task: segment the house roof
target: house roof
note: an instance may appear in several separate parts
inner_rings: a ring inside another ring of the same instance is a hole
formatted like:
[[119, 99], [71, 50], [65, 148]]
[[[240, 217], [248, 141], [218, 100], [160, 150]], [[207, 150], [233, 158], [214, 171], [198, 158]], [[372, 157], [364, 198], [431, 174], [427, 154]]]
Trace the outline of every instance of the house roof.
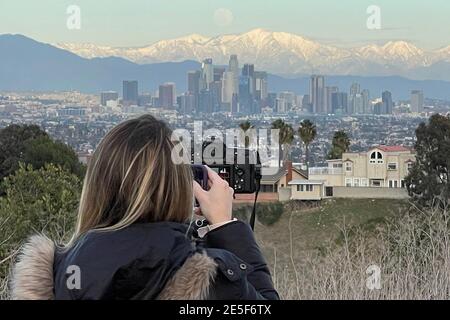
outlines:
[[[273, 183], [277, 183], [283, 176], [287, 175], [287, 168], [283, 166], [284, 167], [279, 168], [278, 172], [272, 175], [263, 175], [261, 181], [262, 184]], [[293, 166], [292, 171], [302, 176], [306, 179], [308, 178], [307, 173], [306, 171], [300, 169]]]
[[400, 145], [389, 146], [381, 145], [371, 149], [369, 150], [377, 149], [381, 150], [385, 152], [407, 152], [411, 151], [410, 149]]

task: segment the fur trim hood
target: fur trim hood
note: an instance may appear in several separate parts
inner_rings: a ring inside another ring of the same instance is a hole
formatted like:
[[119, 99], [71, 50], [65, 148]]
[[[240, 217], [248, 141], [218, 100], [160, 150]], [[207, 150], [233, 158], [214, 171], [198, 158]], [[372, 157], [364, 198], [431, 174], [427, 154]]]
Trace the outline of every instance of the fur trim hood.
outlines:
[[[10, 284], [11, 298], [15, 300], [51, 300], [55, 299], [54, 288], [54, 272], [53, 268], [55, 253], [55, 243], [44, 235], [34, 235], [24, 244], [19, 255], [19, 258], [12, 271]], [[209, 291], [217, 272], [217, 263], [205, 253], [196, 253], [187, 259], [182, 266], [167, 283], [157, 298], [163, 300], [199, 300], [208, 299]]]

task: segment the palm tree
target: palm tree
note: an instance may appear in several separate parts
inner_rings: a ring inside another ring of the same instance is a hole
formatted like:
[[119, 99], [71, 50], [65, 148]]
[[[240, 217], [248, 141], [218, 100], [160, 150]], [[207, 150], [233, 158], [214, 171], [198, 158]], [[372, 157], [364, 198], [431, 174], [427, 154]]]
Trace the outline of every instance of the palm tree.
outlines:
[[[249, 129], [253, 129], [254, 127], [254, 125], [251, 125], [250, 121], [246, 120], [246, 121], [239, 124], [240, 129], [244, 131], [244, 133], [248, 131]], [[250, 143], [249, 138], [248, 136], [245, 136], [245, 148], [248, 148]]]
[[298, 130], [298, 133], [301, 139], [305, 146], [305, 151], [306, 163], [308, 169], [309, 167], [309, 147], [312, 142], [316, 137], [317, 133], [316, 127], [314, 123], [307, 119], [306, 119], [302, 121]]
[[272, 129], [276, 129], [280, 130], [279, 133], [279, 138], [280, 152], [282, 149], [282, 157], [280, 157], [284, 160], [288, 160], [290, 153], [290, 148], [292, 143], [294, 139], [294, 131], [291, 125], [285, 123], [282, 119], [278, 119], [272, 123]]
[[335, 132], [333, 138], [332, 143], [332, 147], [328, 155], [328, 159], [337, 159], [341, 158], [343, 153], [348, 151], [351, 143], [351, 141], [346, 132], [345, 132], [341, 130]]

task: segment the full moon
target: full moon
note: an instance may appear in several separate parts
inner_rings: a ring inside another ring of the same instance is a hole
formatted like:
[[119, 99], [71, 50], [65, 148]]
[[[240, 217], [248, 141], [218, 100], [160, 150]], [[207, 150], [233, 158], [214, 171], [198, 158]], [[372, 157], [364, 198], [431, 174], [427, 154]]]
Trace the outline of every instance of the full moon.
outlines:
[[233, 13], [228, 9], [222, 8], [218, 8], [214, 13], [214, 20], [215, 24], [221, 27], [225, 27], [230, 25], [231, 24], [232, 24], [234, 17], [233, 18]]

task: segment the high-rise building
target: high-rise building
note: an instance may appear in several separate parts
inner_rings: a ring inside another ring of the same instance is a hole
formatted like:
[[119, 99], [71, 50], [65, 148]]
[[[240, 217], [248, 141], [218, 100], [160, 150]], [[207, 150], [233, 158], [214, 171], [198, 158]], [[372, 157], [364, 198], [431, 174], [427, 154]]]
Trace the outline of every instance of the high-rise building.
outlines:
[[333, 114], [342, 114], [347, 113], [348, 105], [348, 94], [344, 92], [334, 92], [336, 93], [332, 93], [331, 97], [332, 111]]
[[223, 67], [214, 67], [213, 70], [213, 81], [221, 81], [223, 77], [224, 71], [225, 73], [225, 68]]
[[288, 107], [286, 99], [280, 97], [276, 99], [276, 105], [275, 109], [277, 113], [286, 113], [288, 111]]
[[354, 95], [359, 94], [361, 93], [360, 88], [360, 84], [358, 83], [352, 83], [351, 87], [350, 88], [350, 95]]
[[312, 112], [315, 113], [326, 113], [324, 102], [324, 95], [325, 81], [323, 76], [319, 75], [313, 75], [311, 76], [310, 85], [310, 101], [312, 108]]
[[226, 104], [231, 104], [232, 102], [234, 91], [234, 76], [233, 72], [227, 71], [228, 72], [224, 72], [222, 82], [222, 102]]
[[411, 104], [411, 112], [415, 113], [419, 113], [423, 112], [424, 106], [424, 98], [423, 91], [419, 90], [414, 90], [412, 91], [411, 92], [411, 101], [410, 106]]
[[134, 80], [132, 81], [123, 81], [123, 104], [126, 105], [137, 105], [138, 101], [138, 81]]
[[185, 114], [192, 114], [195, 110], [196, 109], [195, 102], [195, 97], [192, 93], [188, 92], [187, 92], [180, 96], [180, 100], [179, 107], [181, 112]]
[[363, 114], [363, 101], [362, 94], [358, 93], [356, 94], [351, 94], [349, 97], [348, 102], [348, 106], [347, 113], [350, 114]]
[[[283, 108], [280, 108], [284, 111], [282, 112], [288, 112], [292, 110], [292, 109], [296, 107], [296, 96], [294, 92], [288, 91], [284, 91], [286, 92], [280, 92], [278, 98], [279, 96], [279, 100], [282, 101], [283, 105]], [[279, 111], [279, 108], [277, 108], [277, 111]]]
[[312, 107], [311, 102], [310, 104], [311, 99], [309, 94], [305, 94], [302, 99], [302, 110], [308, 112], [312, 112]]
[[391, 92], [387, 91], [383, 91], [385, 92], [382, 92], [382, 100], [383, 108], [382, 113], [387, 114], [392, 114], [393, 110], [393, 103], [392, 96]]
[[198, 107], [198, 98], [200, 91], [201, 72], [197, 70], [195, 71], [189, 71], [188, 74], [188, 93], [192, 94], [194, 97], [194, 106], [195, 106], [193, 111], [197, 111]]
[[250, 78], [249, 79], [250, 89], [250, 93], [254, 98], [255, 94], [256, 84], [255, 73], [255, 69], [253, 64], [244, 64], [242, 71], [242, 76]]
[[106, 106], [108, 101], [117, 101], [118, 99], [118, 93], [115, 91], [103, 91], [105, 92], [101, 92], [101, 104], [102, 106]]
[[237, 55], [231, 55], [230, 58], [229, 62], [228, 71], [232, 73], [233, 75], [233, 88], [232, 90], [234, 95], [239, 93], [239, 64], [238, 60]]
[[159, 86], [159, 106], [163, 108], [169, 109], [173, 109], [175, 104], [176, 94], [175, 84], [173, 83], [166, 83]]
[[326, 88], [325, 86], [324, 102], [326, 113], [330, 114], [331, 112], [332, 114], [332, 94], [339, 92], [338, 87], [334, 86], [327, 86]]
[[367, 114], [371, 113], [370, 106], [370, 93], [368, 89], [364, 89], [361, 93], [362, 99], [362, 112], [363, 114]]
[[268, 94], [268, 89], [267, 72], [264, 72], [258, 71], [254, 73], [255, 81], [255, 98], [260, 101], [264, 100], [267, 98]]
[[253, 101], [251, 93], [251, 81], [250, 77], [246, 76], [241, 76], [239, 79], [239, 112], [242, 113], [247, 114], [251, 114], [252, 107], [253, 103]]
[[202, 71], [200, 84], [200, 89], [209, 89], [210, 85], [214, 80], [214, 69], [211, 58], [209, 58], [202, 61]]

